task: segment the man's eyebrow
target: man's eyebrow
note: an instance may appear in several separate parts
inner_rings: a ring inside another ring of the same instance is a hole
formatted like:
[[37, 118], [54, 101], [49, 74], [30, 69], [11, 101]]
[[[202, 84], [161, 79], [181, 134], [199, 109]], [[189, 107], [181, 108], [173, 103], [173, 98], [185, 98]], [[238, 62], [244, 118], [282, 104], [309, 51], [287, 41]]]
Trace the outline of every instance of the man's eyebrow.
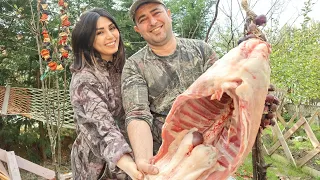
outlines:
[[[153, 13], [154, 11], [161, 10], [159, 7], [157, 7], [152, 10], [149, 12]], [[138, 19], [138, 21], [142, 18], [146, 16], [144, 13], [143, 15], [141, 15]]]
[[153, 12], [157, 10], [161, 10], [159, 9], [161, 8], [157, 7], [156, 8], [150, 11], [151, 12]]
[[147, 15], [142, 14], [144, 15], [142, 15], [137, 19], [138, 23], [140, 19], [146, 16]]

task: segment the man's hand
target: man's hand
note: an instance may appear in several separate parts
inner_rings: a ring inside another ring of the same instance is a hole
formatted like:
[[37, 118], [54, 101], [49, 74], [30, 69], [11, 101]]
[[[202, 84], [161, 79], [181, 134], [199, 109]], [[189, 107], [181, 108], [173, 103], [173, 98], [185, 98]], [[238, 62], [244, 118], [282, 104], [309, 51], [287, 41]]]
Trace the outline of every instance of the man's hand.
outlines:
[[158, 168], [151, 164], [150, 161], [143, 159], [138, 159], [136, 160], [136, 164], [137, 166], [139, 171], [145, 174], [155, 175], [159, 173], [159, 172]]
[[[266, 95], [265, 106], [261, 121], [261, 125], [260, 125], [262, 129], [266, 128], [266, 126], [271, 125], [275, 125], [275, 121], [272, 119], [276, 117], [276, 111], [280, 103], [277, 97], [271, 94]], [[275, 87], [272, 85], [270, 85], [270, 87], [268, 89], [269, 92], [275, 91]]]
[[153, 143], [152, 134], [149, 126], [145, 121], [137, 120], [132, 120], [128, 125], [128, 134], [132, 147], [134, 153], [135, 161], [139, 171], [145, 174], [151, 174], [153, 175], [158, 174], [158, 169], [152, 165], [149, 159], [153, 157]]

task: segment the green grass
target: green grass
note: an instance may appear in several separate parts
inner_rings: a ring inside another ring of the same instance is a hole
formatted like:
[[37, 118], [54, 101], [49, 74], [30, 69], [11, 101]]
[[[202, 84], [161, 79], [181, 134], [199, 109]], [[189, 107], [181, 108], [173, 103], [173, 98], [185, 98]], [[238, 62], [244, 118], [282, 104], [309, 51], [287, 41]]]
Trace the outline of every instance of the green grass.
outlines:
[[[266, 164], [268, 164], [272, 163], [272, 167], [268, 168], [267, 171], [267, 179], [270, 180], [277, 180], [281, 177], [297, 178], [306, 179], [315, 179], [309, 175], [305, 173], [299, 168], [297, 168], [289, 164], [286, 164], [286, 162], [276, 161], [271, 158], [272, 157], [266, 156], [265, 155], [265, 160]], [[252, 179], [252, 171], [253, 173], [252, 166], [252, 159], [251, 152], [248, 157], [245, 160], [245, 161], [240, 167], [237, 171], [234, 176], [237, 180], [245, 180]], [[316, 180], [320, 180], [319, 178]]]

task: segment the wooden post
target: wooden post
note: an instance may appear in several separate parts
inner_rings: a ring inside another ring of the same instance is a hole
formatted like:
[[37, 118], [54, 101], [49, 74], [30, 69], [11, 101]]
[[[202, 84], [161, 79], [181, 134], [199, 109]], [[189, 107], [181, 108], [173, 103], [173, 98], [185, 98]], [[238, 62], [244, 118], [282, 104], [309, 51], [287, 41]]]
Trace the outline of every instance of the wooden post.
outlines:
[[[46, 179], [54, 179], [55, 175], [55, 172], [51, 170], [38, 165], [29, 161], [18, 156], [14, 156], [14, 158], [18, 167], [25, 170], [37, 175], [45, 178]], [[8, 155], [8, 153], [10, 157], [9, 158], [13, 160], [12, 153], [10, 154], [6, 151], [2, 149], [0, 149], [0, 161], [7, 162], [8, 166], [9, 166]], [[9, 172], [10, 176], [11, 176], [10, 172]], [[15, 179], [10, 178], [13, 180]]]
[[9, 84], [8, 86], [7, 84], [6, 89], [3, 102], [2, 106], [1, 115], [6, 115], [7, 113], [8, 106], [9, 102], [10, 90], [11, 86]]
[[10, 152], [6, 152], [7, 158], [8, 169], [10, 177], [13, 180], [21, 180], [21, 178], [18, 163], [17, 165], [17, 161], [15, 157], [15, 153], [12, 151], [8, 151]]
[[288, 146], [282, 133], [281, 132], [281, 131], [277, 123], [277, 121], [275, 121], [275, 124], [273, 128], [275, 131], [277, 136], [278, 136], [280, 144], [281, 144], [284, 150], [284, 152], [287, 158], [291, 161], [294, 166], [296, 166], [296, 163], [294, 159]]
[[5, 168], [1, 160], [0, 162], [0, 179], [8, 180], [9, 178], [9, 174]]
[[266, 180], [267, 178], [267, 168], [270, 167], [270, 163], [266, 165], [264, 159], [264, 155], [262, 151], [262, 145], [261, 132], [259, 131], [256, 138], [254, 145], [252, 149], [252, 156], [253, 174], [253, 180]]

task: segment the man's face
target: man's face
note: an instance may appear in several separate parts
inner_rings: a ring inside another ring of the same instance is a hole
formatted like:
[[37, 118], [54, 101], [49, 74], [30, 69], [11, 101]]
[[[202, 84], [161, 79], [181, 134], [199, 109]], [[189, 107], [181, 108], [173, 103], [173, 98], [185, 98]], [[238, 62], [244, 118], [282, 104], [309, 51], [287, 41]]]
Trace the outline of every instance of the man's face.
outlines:
[[148, 3], [138, 8], [135, 14], [135, 19], [136, 25], [134, 28], [136, 32], [140, 33], [141, 36], [151, 45], [156, 46], [160, 46], [164, 45], [173, 37], [172, 26], [172, 22], [170, 10], [166, 10], [164, 6], [160, 4], [156, 3]]

